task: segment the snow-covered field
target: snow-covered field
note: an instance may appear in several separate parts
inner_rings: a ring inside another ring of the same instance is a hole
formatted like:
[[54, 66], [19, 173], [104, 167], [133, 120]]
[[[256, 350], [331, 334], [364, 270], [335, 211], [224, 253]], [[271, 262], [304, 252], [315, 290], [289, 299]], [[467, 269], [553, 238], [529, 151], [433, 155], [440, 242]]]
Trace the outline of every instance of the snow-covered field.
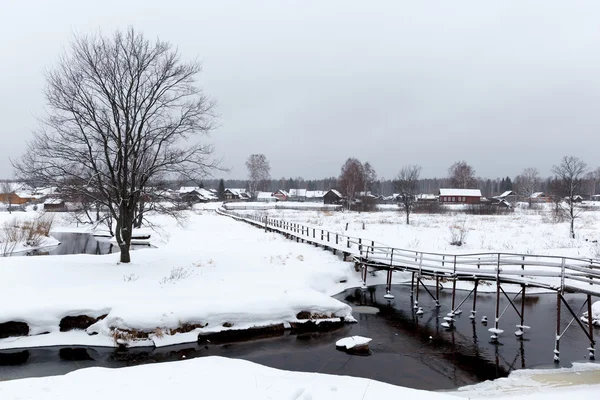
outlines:
[[[350, 212], [295, 211], [276, 209], [258, 212], [269, 217], [307, 225], [366, 239], [370, 239], [394, 247], [419, 251], [449, 253], [503, 252], [546, 255], [555, 255], [588, 258], [600, 258], [600, 244], [593, 241], [600, 241], [600, 211], [594, 208], [582, 213], [580, 218], [576, 220], [576, 239], [569, 238], [569, 225], [567, 221], [558, 223], [553, 222], [551, 210], [536, 210], [516, 209], [514, 213], [503, 215], [471, 215], [459, 212], [453, 212], [445, 214], [411, 214], [411, 224], [406, 226], [405, 215], [397, 209], [368, 213]], [[465, 231], [464, 244], [459, 247], [450, 244], [452, 235], [458, 233]]]
[[[0, 339], [0, 348], [10, 348], [70, 344], [114, 346], [116, 341], [127, 340], [132, 332], [142, 331], [150, 334], [130, 345], [164, 345], [196, 341], [199, 333], [203, 333], [298, 322], [297, 313], [306, 311], [324, 318], [352, 320], [350, 307], [330, 297], [348, 287], [357, 286], [359, 278], [351, 263], [346, 263], [319, 249], [285, 240], [281, 235], [266, 232], [209, 211], [189, 212], [184, 226], [180, 226], [170, 217], [156, 216], [151, 219], [160, 227], [153, 235], [152, 242], [157, 248], [132, 251], [132, 264], [118, 264], [119, 254], [22, 257], [8, 257], [0, 260], [0, 324], [10, 321], [28, 323], [30, 336]], [[107, 315], [85, 331], [58, 332], [62, 317], [85, 315], [95, 318]], [[57, 213], [53, 229], [63, 231], [87, 229], [66, 226]], [[35, 217], [35, 211], [20, 214], [22, 218]]]
[[35, 400], [67, 400], [84, 398], [90, 400], [113, 398], [122, 399], [146, 399], [185, 398], [196, 395], [205, 398], [234, 399], [329, 400], [339, 399], [348, 400], [372, 400], [391, 399], [456, 400], [460, 398], [481, 399], [493, 397], [499, 399], [547, 400], [562, 399], [569, 396], [595, 397], [600, 389], [597, 367], [587, 365], [557, 372], [535, 371], [520, 372], [511, 377], [466, 388], [456, 392], [436, 393], [395, 386], [368, 379], [310, 373], [284, 371], [266, 367], [246, 361], [214, 357], [204, 357], [190, 360], [117, 369], [92, 368], [80, 370], [61, 376], [17, 380], [0, 383], [0, 398], [4, 400], [28, 399]]

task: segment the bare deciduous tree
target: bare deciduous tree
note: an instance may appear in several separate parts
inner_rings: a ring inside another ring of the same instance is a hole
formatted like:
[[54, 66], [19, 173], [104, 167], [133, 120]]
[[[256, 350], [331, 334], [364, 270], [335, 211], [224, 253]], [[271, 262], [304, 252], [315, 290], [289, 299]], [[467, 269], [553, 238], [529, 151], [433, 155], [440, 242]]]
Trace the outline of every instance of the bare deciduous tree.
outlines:
[[473, 188], [476, 186], [475, 171], [473, 168], [464, 161], [456, 161], [448, 170], [448, 174], [452, 184], [453, 188], [459, 188], [464, 189], [469, 188]]
[[115, 235], [121, 251], [120, 260], [125, 263], [130, 262], [130, 246], [134, 220], [139, 201], [150, 181], [175, 176], [185, 176], [192, 180], [199, 179], [218, 167], [218, 162], [212, 158], [213, 147], [200, 140], [200, 136], [212, 130], [214, 102], [206, 97], [194, 79], [201, 70], [199, 61], [183, 62], [178, 52], [171, 44], [158, 40], [151, 42], [131, 27], [127, 32], [117, 31], [111, 38], [100, 34], [75, 37], [69, 49], [46, 75], [47, 83], [45, 93], [50, 110], [21, 159], [12, 162], [19, 175], [27, 179], [40, 181], [49, 186], [63, 187], [68, 182], [78, 182], [71, 189], [103, 206], [116, 222]]
[[246, 164], [248, 172], [250, 191], [253, 196], [260, 190], [266, 190], [270, 180], [270, 166], [265, 154], [253, 154], [248, 157]]
[[12, 209], [12, 195], [14, 192], [14, 190], [12, 182], [8, 181], [3, 181], [1, 182], [0, 183], [0, 193], [3, 195], [5, 203], [6, 203], [8, 208], [9, 214], [13, 213], [12, 212], [11, 207]]
[[410, 225], [410, 214], [415, 202], [417, 193], [419, 180], [421, 169], [420, 165], [405, 165], [399, 172], [394, 181], [394, 186], [396, 190], [400, 195], [400, 200], [406, 216], [406, 223]]
[[541, 182], [537, 168], [525, 168], [520, 175], [518, 175], [515, 179], [514, 187], [516, 192], [521, 196], [527, 197], [530, 205], [532, 200], [530, 196], [539, 189]]
[[557, 195], [566, 199], [567, 206], [565, 211], [568, 215], [570, 222], [570, 234], [571, 238], [575, 238], [574, 223], [576, 219], [580, 216], [581, 209], [575, 209], [575, 196], [580, 194], [581, 189], [584, 176], [587, 170], [587, 164], [575, 156], [565, 156], [559, 165], [553, 166], [552, 171], [556, 176], [557, 185], [556, 186]]
[[350, 209], [358, 193], [362, 191], [365, 187], [363, 166], [361, 162], [355, 158], [349, 158], [342, 167], [339, 182], [339, 188], [343, 195], [347, 196], [348, 205]]
[[372, 191], [374, 185], [377, 180], [377, 175], [374, 169], [369, 162], [367, 162], [363, 165], [364, 187], [364, 193]]

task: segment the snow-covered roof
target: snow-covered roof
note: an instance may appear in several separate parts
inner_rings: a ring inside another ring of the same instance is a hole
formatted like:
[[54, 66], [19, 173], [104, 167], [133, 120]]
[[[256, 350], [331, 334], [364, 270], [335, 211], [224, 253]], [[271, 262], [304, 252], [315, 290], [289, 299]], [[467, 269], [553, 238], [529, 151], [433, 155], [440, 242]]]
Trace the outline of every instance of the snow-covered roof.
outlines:
[[[11, 193], [18, 192], [18, 191], [22, 192], [30, 190], [30, 187], [26, 184], [22, 182], [1, 182], [0, 185], [0, 192], [3, 193]], [[6, 187], [6, 190], [3, 188]]]
[[453, 189], [439, 189], [440, 195], [441, 196], [458, 196], [477, 197], [481, 197], [481, 191], [478, 189], [457, 189], [451, 188]]
[[285, 190], [281, 189], [277, 191], [277, 193], [282, 194], [284, 196], [288, 197], [290, 196], [288, 192]]
[[312, 191], [308, 191], [307, 189], [305, 196], [308, 198], [312, 198], [323, 197], [326, 192], [324, 191], [316, 191], [318, 190]]
[[495, 196], [499, 198], [504, 198], [513, 194], [513, 191], [511, 190], [509, 190], [504, 192], [498, 196]]
[[290, 189], [289, 191], [289, 195], [292, 197], [306, 197], [306, 194], [307, 190], [305, 189]]
[[61, 199], [57, 198], [49, 198], [44, 201], [44, 205], [59, 205], [65, 202]]
[[246, 193], [246, 189], [234, 188], [227, 188], [225, 190], [237, 195], [242, 195], [240, 194]]
[[54, 194], [58, 192], [58, 188], [56, 187], [44, 187], [40, 188], [35, 188], [34, 190], [34, 194], [39, 195], [49, 195]]
[[258, 192], [257, 197], [257, 199], [266, 199], [273, 198], [273, 196], [271, 192]]
[[546, 194], [543, 192], [536, 192], [532, 194], [531, 197], [532, 198], [546, 197]]
[[433, 200], [437, 199], [437, 196], [433, 194], [419, 194], [416, 196], [418, 199], [422, 199], [424, 200], [428, 199], [429, 200]]
[[330, 191], [334, 193], [336, 195], [341, 198], [343, 197], [341, 193], [338, 190], [334, 189], [330, 189]]

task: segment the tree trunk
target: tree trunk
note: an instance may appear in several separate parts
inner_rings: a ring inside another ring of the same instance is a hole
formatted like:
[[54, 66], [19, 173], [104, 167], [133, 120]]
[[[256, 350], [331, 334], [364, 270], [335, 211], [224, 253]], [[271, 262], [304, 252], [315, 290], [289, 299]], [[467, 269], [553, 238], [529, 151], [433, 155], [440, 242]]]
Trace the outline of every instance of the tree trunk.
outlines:
[[128, 245], [124, 243], [120, 246], [120, 262], [123, 263], [129, 263], [131, 262], [129, 245]]
[[130, 248], [133, 223], [133, 212], [129, 213], [129, 210], [123, 204], [120, 209], [120, 214], [117, 220], [116, 232], [116, 237], [120, 250], [120, 263], [127, 263], [131, 262], [130, 252]]
[[575, 220], [574, 212], [574, 208], [573, 201], [571, 201], [570, 204], [570, 230], [571, 238], [574, 239], [575, 239], [574, 226], [574, 218]]
[[410, 223], [409, 217], [410, 215], [410, 211], [407, 207], [406, 212], [406, 224], [409, 225]]

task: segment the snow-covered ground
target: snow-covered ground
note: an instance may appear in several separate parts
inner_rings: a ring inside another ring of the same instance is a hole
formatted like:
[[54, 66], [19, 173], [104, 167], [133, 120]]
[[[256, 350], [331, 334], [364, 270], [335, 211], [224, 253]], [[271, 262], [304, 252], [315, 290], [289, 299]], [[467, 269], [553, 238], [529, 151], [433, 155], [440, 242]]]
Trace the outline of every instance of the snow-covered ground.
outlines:
[[417, 398], [425, 400], [456, 400], [460, 397], [475, 399], [493, 398], [507, 400], [517, 399], [528, 400], [556, 400], [574, 396], [594, 398], [600, 389], [598, 367], [590, 366], [552, 373], [531, 371], [495, 381], [465, 388], [457, 392], [438, 393], [418, 390], [395, 386], [368, 379], [310, 373], [284, 371], [266, 367], [246, 361], [216, 357], [205, 357], [190, 360], [117, 369], [92, 368], [79, 370], [65, 375], [0, 382], [0, 399], [5, 400], [29, 399], [34, 400], [66, 400], [83, 398], [90, 400], [141, 398], [149, 400], [171, 398], [186, 398], [195, 394], [204, 398], [234, 399], [331, 400], [337, 399], [348, 400], [375, 400], [404, 398], [408, 399]]
[[[452, 212], [445, 214], [411, 214], [411, 224], [406, 226], [404, 214], [396, 206], [396, 211], [386, 211], [366, 213], [343, 211], [345, 212], [284, 210], [278, 209], [260, 211], [261, 215], [282, 219], [290, 222], [301, 223], [331, 231], [342, 232], [348, 235], [373, 240], [393, 247], [426, 252], [437, 252], [448, 253], [503, 252], [546, 255], [555, 255], [588, 258], [600, 258], [600, 221], [600, 211], [590, 207], [576, 221], [576, 239], [569, 238], [569, 225], [567, 221], [558, 223], [553, 222], [551, 209], [529, 210], [517, 208], [513, 213], [502, 215], [471, 215], [459, 212]], [[450, 244], [452, 235], [458, 233], [465, 231], [464, 244], [459, 247]]]
[[[197, 340], [198, 334], [298, 322], [297, 313], [304, 311], [326, 318], [352, 320], [350, 306], [329, 297], [351, 286], [358, 286], [359, 274], [354, 271], [353, 265], [319, 249], [285, 240], [281, 235], [266, 232], [209, 211], [188, 212], [186, 222], [182, 227], [169, 217], [155, 216], [151, 218], [158, 228], [152, 235], [152, 242], [158, 248], [135, 250], [132, 254], [132, 264], [118, 264], [119, 254], [22, 257], [10, 257], [0, 260], [0, 324], [11, 321], [28, 323], [30, 336], [0, 339], [0, 348], [10, 348], [70, 344], [114, 346], [116, 340], [127, 339], [127, 332], [115, 336], [115, 329], [128, 332], [141, 331], [149, 333], [148, 337], [130, 344], [160, 346]], [[85, 331], [58, 332], [62, 317], [86, 315], [92, 318], [105, 317]], [[63, 231], [88, 229], [67, 226], [57, 213], [53, 229]], [[35, 211], [23, 213], [22, 217], [35, 217]]]

